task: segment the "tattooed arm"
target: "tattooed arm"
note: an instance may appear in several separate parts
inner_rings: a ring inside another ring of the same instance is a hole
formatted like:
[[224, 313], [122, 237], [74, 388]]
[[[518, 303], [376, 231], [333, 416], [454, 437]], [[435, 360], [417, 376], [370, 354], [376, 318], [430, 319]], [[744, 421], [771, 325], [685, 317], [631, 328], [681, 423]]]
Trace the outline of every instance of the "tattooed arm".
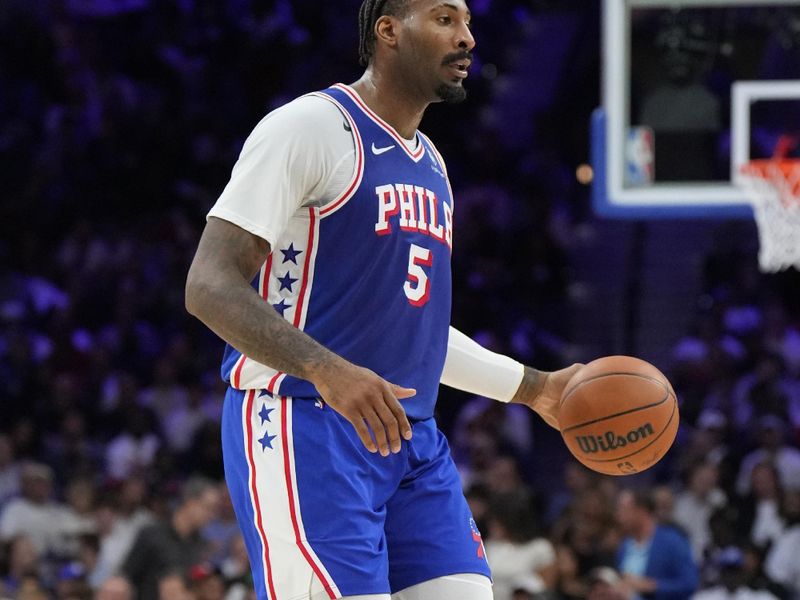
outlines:
[[[211, 217], [207, 223], [188, 274], [186, 286], [186, 308], [219, 336], [251, 359], [276, 369], [312, 382], [328, 404], [352, 423], [365, 446], [372, 452], [380, 451], [383, 456], [400, 450], [400, 436], [410, 440], [411, 428], [398, 398], [411, 397], [415, 391], [389, 383], [370, 370], [350, 363], [321, 345], [285, 320], [257, 294], [250, 284], [270, 251], [269, 243], [229, 222]], [[377, 441], [377, 447], [370, 434], [370, 428]]]
[[467, 336], [451, 326], [449, 335], [447, 353], [441, 380], [441, 383], [458, 389], [504, 402], [512, 402], [526, 405], [535, 411], [551, 426], [558, 429], [558, 408], [564, 387], [572, 376], [582, 365], [578, 364], [553, 372], [540, 371], [524, 365], [509, 357], [488, 350]]
[[511, 402], [527, 405], [536, 412], [551, 426], [560, 430], [558, 422], [558, 409], [564, 388], [569, 380], [583, 365], [579, 364], [574, 364], [569, 367], [554, 372], [539, 371], [526, 365], [522, 381]]

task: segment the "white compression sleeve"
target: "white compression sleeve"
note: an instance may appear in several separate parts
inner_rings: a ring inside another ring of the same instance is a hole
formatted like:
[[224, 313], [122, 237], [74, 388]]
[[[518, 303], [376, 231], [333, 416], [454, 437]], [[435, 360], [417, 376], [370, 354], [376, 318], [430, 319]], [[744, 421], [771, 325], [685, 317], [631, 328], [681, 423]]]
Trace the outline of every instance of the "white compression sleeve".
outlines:
[[524, 365], [506, 356], [495, 353], [483, 347], [455, 328], [450, 327], [447, 354], [440, 383], [465, 391], [504, 402], [510, 402], [522, 381], [524, 373]]

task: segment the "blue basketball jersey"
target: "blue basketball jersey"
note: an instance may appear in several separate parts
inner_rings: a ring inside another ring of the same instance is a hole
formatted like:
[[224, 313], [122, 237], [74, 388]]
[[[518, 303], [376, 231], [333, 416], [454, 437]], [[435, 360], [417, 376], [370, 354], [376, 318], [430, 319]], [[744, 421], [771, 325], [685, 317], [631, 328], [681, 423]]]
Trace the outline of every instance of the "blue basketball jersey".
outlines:
[[[447, 347], [451, 305], [452, 193], [443, 161], [429, 139], [418, 132], [416, 149], [410, 151], [395, 131], [368, 108], [352, 89], [340, 83], [314, 95], [337, 105], [354, 136], [356, 169], [344, 194], [323, 206], [303, 206], [294, 214], [252, 285], [284, 318], [329, 349], [356, 364], [370, 369], [391, 382], [418, 390], [415, 397], [402, 401], [409, 418], [420, 420], [432, 416]], [[312, 383], [262, 365], [228, 346], [223, 359], [222, 376], [236, 389], [267, 389], [271, 394], [301, 398], [320, 396]]]

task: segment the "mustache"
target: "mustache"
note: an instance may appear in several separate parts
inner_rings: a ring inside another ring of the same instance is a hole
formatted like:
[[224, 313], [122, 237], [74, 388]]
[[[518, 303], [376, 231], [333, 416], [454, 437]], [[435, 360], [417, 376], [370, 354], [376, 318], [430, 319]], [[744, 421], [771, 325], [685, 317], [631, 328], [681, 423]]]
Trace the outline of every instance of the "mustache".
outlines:
[[459, 61], [464, 60], [468, 60], [472, 61], [473, 56], [471, 52], [467, 51], [460, 51], [462, 52], [453, 53], [446, 55], [443, 60], [442, 65], [446, 66]]

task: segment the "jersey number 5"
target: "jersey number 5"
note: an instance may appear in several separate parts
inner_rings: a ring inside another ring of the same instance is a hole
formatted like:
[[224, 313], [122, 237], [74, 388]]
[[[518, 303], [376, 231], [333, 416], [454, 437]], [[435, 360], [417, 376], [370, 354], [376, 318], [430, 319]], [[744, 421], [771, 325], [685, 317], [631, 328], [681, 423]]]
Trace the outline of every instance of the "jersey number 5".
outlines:
[[408, 279], [404, 284], [403, 289], [410, 303], [414, 306], [420, 307], [428, 302], [430, 294], [430, 282], [427, 272], [421, 267], [425, 266], [430, 267], [432, 264], [432, 255], [430, 250], [415, 244], [411, 244], [409, 253], [408, 274]]

